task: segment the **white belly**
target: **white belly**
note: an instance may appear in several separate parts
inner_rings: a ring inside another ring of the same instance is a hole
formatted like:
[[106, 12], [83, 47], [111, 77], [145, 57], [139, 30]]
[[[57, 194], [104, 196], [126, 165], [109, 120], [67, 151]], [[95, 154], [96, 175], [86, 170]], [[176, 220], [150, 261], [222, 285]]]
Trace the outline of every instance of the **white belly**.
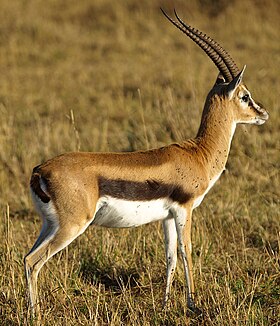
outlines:
[[160, 220], [167, 218], [172, 204], [173, 203], [166, 199], [160, 199], [149, 201], [129, 201], [121, 199], [117, 199], [112, 197], [107, 196], [99, 199], [97, 203], [97, 207], [92, 223], [96, 225], [114, 228], [119, 228], [134, 227]]

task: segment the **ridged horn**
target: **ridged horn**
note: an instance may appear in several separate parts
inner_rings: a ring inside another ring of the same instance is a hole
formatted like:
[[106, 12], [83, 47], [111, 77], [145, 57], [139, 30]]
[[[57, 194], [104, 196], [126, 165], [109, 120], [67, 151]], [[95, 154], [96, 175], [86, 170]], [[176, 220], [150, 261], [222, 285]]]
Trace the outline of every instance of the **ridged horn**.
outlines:
[[200, 38], [202, 39], [214, 49], [221, 57], [226, 65], [232, 76], [232, 78], [236, 77], [240, 71], [236, 64], [227, 51], [217, 42], [204, 33], [192, 27], [184, 22], [178, 15], [175, 9], [174, 8], [174, 12], [177, 19], [185, 28], [191, 31]]
[[202, 33], [196, 29], [184, 23], [178, 16], [176, 12], [175, 13], [177, 19], [178, 19], [179, 23], [175, 21], [166, 14], [162, 8], [161, 10], [167, 19], [180, 30], [194, 41], [197, 45], [201, 47], [206, 54], [208, 55], [224, 77], [227, 82], [229, 82], [238, 74], [239, 70], [238, 68], [227, 52], [216, 42], [205, 34]]

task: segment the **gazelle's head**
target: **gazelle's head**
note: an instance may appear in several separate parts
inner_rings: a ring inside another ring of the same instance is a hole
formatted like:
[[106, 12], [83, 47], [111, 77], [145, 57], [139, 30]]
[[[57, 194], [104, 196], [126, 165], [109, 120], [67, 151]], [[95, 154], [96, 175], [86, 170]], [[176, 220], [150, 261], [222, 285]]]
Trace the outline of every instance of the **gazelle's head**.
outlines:
[[219, 75], [214, 86], [210, 92], [209, 97], [216, 95], [223, 97], [227, 104], [228, 109], [232, 111], [231, 113], [233, 120], [237, 123], [244, 123], [261, 125], [267, 120], [269, 116], [267, 111], [263, 107], [260, 103], [256, 103], [252, 97], [250, 92], [242, 81], [243, 76], [246, 66], [244, 66], [243, 70], [234, 77], [230, 82], [226, 82], [225, 78], [219, 74]]
[[263, 108], [261, 104], [255, 102], [251, 96], [250, 92], [242, 81], [246, 65], [241, 71], [227, 52], [214, 40], [205, 34], [183, 22], [174, 10], [175, 15], [178, 21], [175, 21], [171, 18], [162, 10], [163, 14], [168, 18], [168, 20], [189, 37], [207, 54], [219, 70], [219, 75], [214, 86], [209, 93], [207, 98], [207, 102], [215, 97], [221, 97], [227, 102], [227, 106], [231, 112], [234, 122], [239, 123], [245, 123], [261, 125], [267, 120], [269, 116], [267, 111]]

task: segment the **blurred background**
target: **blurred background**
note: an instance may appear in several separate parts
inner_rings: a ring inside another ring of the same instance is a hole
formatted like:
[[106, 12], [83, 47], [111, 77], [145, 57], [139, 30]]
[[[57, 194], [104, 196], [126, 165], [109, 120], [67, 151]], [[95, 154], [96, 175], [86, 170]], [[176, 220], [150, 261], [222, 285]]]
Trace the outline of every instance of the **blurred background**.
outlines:
[[[280, 119], [279, 115], [280, 29], [280, 2], [271, 0], [229, 1], [224, 0], [168, 1], [164, 0], [120, 1], [95, 0], [69, 1], [14, 0], [0, 2], [0, 211], [2, 242], [0, 275], [2, 324], [22, 324], [26, 313], [22, 259], [34, 242], [40, 229], [40, 221], [33, 209], [29, 193], [29, 177], [34, 166], [49, 158], [67, 151], [128, 151], [153, 148], [196, 136], [205, 99], [217, 76], [217, 69], [207, 56], [191, 41], [166, 20], [160, 10], [160, 6], [172, 16], [174, 7], [182, 19], [214, 38], [229, 52], [239, 67], [247, 66], [244, 79], [255, 100], [263, 103], [270, 113], [270, 120], [262, 126], [241, 126], [237, 128], [226, 172], [195, 213], [193, 234], [195, 275], [199, 303], [205, 308], [205, 316], [198, 322], [211, 325], [236, 323], [240, 320], [251, 325], [276, 325], [279, 300], [279, 195]], [[165, 279], [165, 269], [162, 234], [160, 223], [135, 230], [91, 230], [69, 247], [69, 253], [62, 253], [50, 266], [63, 265], [63, 269], [50, 278], [50, 269], [42, 273], [46, 290], [61, 289], [52, 296], [49, 292], [44, 308], [50, 314], [45, 317], [46, 322], [52, 323], [51, 305], [64, 324], [90, 323], [105, 324], [173, 325], [184, 324], [186, 312], [184, 305], [184, 284], [180, 266], [173, 296], [173, 307], [167, 316], [159, 310]], [[119, 274], [128, 279], [131, 273], [138, 275], [137, 282], [121, 284]], [[105, 286], [102, 282], [104, 275], [115, 282], [119, 292], [115, 295], [115, 288]], [[87, 284], [83, 275], [91, 275], [91, 284]], [[127, 259], [112, 262], [111, 258], [123, 256]], [[132, 242], [134, 251], [128, 250]], [[51, 278], [57, 281], [52, 287]], [[99, 289], [95, 294], [93, 286]], [[86, 299], [89, 292], [92, 299]], [[156, 292], [152, 298], [150, 292]]]

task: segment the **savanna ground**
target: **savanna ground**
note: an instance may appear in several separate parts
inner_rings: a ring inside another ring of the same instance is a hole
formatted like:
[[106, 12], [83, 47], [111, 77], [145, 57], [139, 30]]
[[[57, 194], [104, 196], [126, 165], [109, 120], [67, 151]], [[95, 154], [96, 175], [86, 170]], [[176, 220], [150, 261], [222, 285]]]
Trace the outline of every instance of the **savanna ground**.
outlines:
[[226, 172], [194, 213], [192, 235], [197, 305], [202, 309], [202, 316], [187, 316], [183, 273], [180, 261], [175, 279], [169, 309], [162, 311], [161, 307], [165, 284], [165, 263], [162, 228], [160, 223], [132, 229], [112, 230], [91, 227], [65, 250], [58, 254], [45, 265], [39, 276], [39, 292], [43, 314], [42, 325], [186, 325], [188, 321], [192, 325], [278, 325], [280, 319], [279, 214], [280, 183], [279, 176], [280, 141], [279, 137], [280, 7], [278, 1], [207, 1], [100, 1], [24, 1], [19, 0], [0, 2], [0, 64], [1, 68], [0, 97], [0, 234], [0, 325], [28, 325], [23, 264], [23, 259], [39, 234], [41, 223], [32, 205], [29, 193], [29, 177], [34, 166], [49, 158], [66, 151], [128, 151], [157, 147], [194, 136], [198, 127], [205, 98], [217, 75], [216, 68], [199, 48], [167, 22], [159, 10], [160, 5], [171, 13], [174, 6], [185, 20], [216, 38], [230, 52], [240, 67], [246, 63], [245, 81], [256, 99], [264, 104], [270, 112], [270, 120], [262, 126], [242, 126], [237, 128]]

